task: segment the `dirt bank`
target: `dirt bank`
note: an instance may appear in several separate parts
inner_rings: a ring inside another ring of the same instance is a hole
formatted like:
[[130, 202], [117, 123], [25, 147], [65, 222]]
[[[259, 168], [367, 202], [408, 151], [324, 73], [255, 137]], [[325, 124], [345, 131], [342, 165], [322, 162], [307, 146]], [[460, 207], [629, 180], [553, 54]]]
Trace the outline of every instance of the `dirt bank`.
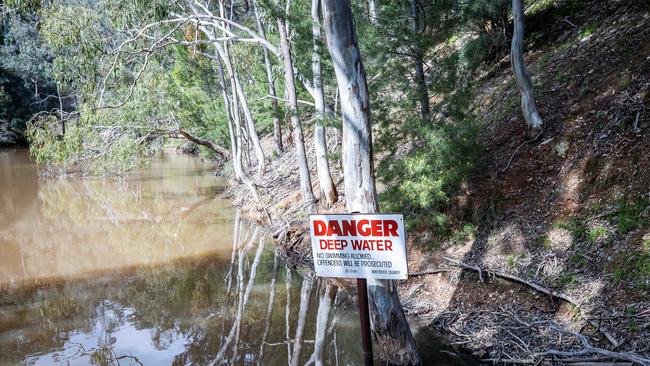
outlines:
[[[469, 182], [452, 202], [446, 212], [461, 235], [442, 239], [427, 231], [410, 230], [408, 244], [411, 278], [399, 284], [404, 307], [410, 317], [427, 323], [449, 337], [450, 342], [490, 362], [533, 364], [539, 360], [561, 357], [565, 363], [590, 361], [593, 366], [615, 359], [643, 364], [650, 358], [650, 180], [650, 14], [640, 2], [611, 2], [573, 8], [569, 18], [559, 8], [552, 24], [537, 24], [533, 15], [526, 31], [531, 33], [530, 50], [526, 55], [537, 90], [538, 105], [546, 126], [540, 134], [530, 137], [519, 111], [518, 96], [507, 58], [477, 78], [475, 109], [481, 120], [482, 158]], [[311, 265], [311, 255], [305, 229], [310, 208], [300, 202], [296, 164], [291, 148], [271, 163], [264, 178], [256, 178], [263, 202], [254, 203], [245, 188], [234, 181], [228, 193], [235, 203], [261, 224], [270, 226], [289, 257], [298, 264]], [[317, 202], [317, 212], [343, 212], [344, 197], [331, 208]], [[333, 130], [328, 132], [331, 155], [339, 155], [338, 134]], [[343, 192], [341, 170], [335, 162], [332, 173], [339, 192]], [[311, 168], [315, 166], [312, 143], [307, 144]], [[271, 151], [271, 139], [263, 141], [268, 155]]]

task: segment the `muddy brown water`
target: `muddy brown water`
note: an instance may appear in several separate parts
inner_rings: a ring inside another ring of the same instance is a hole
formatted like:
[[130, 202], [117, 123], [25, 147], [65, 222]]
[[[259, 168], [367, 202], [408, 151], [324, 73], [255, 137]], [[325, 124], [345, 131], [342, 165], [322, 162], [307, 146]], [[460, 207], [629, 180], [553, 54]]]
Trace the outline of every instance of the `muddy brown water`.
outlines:
[[[220, 195], [224, 182], [215, 177], [209, 165], [195, 158], [167, 154], [123, 179], [38, 179], [36, 167], [24, 150], [0, 150], [0, 365], [206, 365], [210, 364], [277, 365], [304, 365], [314, 356], [316, 345], [323, 349], [323, 362], [327, 365], [357, 365], [361, 364], [358, 316], [355, 307], [342, 290], [332, 304], [327, 322], [317, 325], [326, 330], [324, 339], [315, 335], [324, 285], [317, 280], [287, 267], [266, 236], [264, 230], [243, 220]], [[427, 365], [461, 365], [474, 363], [454, 355], [427, 328], [413, 327]]]

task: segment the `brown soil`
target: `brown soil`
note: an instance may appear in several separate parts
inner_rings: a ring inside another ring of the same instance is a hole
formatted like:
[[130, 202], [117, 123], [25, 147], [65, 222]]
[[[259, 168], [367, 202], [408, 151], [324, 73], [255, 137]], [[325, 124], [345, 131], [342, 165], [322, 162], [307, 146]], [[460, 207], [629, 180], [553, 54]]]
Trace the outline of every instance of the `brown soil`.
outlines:
[[[507, 57], [481, 77], [475, 107], [483, 121], [480, 139], [484, 147], [480, 167], [448, 211], [458, 226], [469, 221], [476, 224], [475, 234], [460, 241], [436, 241], [429, 232], [409, 233], [409, 271], [439, 273], [415, 276], [399, 285], [406, 314], [428, 321], [458, 346], [470, 350], [482, 358], [531, 360], [533, 354], [551, 349], [580, 350], [580, 339], [567, 331], [582, 333], [592, 345], [617, 352], [632, 352], [650, 359], [650, 208], [650, 91], [650, 16], [647, 5], [636, 1], [596, 1], [579, 8], [571, 1], [556, 1], [552, 23], [541, 23], [549, 14], [530, 15], [526, 30], [531, 40], [526, 58], [536, 87], [538, 107], [545, 123], [542, 133], [531, 136], [519, 111], [518, 92], [512, 78]], [[305, 236], [309, 207], [301, 203], [294, 154], [290, 147], [282, 156], [273, 160], [266, 175], [257, 181], [264, 201], [255, 204], [242, 185], [233, 184], [228, 194], [257, 221], [270, 226], [295, 264], [311, 264], [310, 248]], [[454, 266], [445, 256], [497, 273], [513, 275], [562, 294], [570, 303], [546, 295], [526, 285], [486, 275], [483, 283], [476, 273]], [[317, 212], [344, 212], [343, 198], [333, 208], [317, 204]], [[337, 131], [327, 133], [333, 154], [339, 151]], [[343, 193], [341, 170], [335, 163], [332, 175]], [[314, 167], [313, 147], [307, 143], [310, 163]], [[264, 142], [267, 152], [272, 151], [269, 137]]]

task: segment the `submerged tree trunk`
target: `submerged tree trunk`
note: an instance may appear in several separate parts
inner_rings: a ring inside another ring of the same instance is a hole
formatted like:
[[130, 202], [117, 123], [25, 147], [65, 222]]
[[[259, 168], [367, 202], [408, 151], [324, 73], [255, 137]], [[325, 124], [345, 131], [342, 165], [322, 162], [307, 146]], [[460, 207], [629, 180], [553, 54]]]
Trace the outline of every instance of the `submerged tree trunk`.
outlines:
[[[342, 140], [346, 204], [349, 212], [375, 213], [378, 209], [374, 173], [369, 102], [366, 78], [357, 41], [349, 0], [323, 0], [323, 15], [329, 50], [331, 55], [341, 96], [341, 107], [343, 118], [343, 140]], [[369, 280], [369, 301], [372, 330], [381, 359], [387, 364], [398, 365], [421, 365], [421, 360], [398, 296], [396, 287], [392, 281]]]
[[[269, 91], [269, 95], [271, 96], [271, 103], [273, 110], [274, 142], [274, 146], [276, 154], [281, 154], [283, 150], [282, 131], [280, 118], [278, 108], [278, 104], [270, 57], [269, 50], [265, 47], [263, 47], [263, 54]], [[253, 7], [259, 33], [261, 38], [266, 39], [265, 29], [258, 11], [257, 4], [253, 1]]]
[[297, 98], [293, 70], [293, 65], [290, 47], [285, 28], [284, 21], [278, 18], [278, 25], [285, 72], [285, 84], [288, 100], [290, 118], [293, 130], [293, 137], [300, 178], [301, 195], [303, 202], [314, 202], [314, 198], [304, 143], [304, 139], [300, 121], [297, 112]]
[[422, 119], [430, 119], [430, 111], [429, 98], [423, 64], [423, 54], [421, 46], [418, 39], [420, 35], [420, 27], [419, 23], [420, 11], [419, 5], [417, 0], [411, 0], [411, 8], [412, 26], [413, 32], [416, 38], [414, 45], [415, 49], [415, 55], [414, 59], [415, 69], [415, 81], [417, 85], [417, 90], [420, 107], [420, 115]]
[[541, 117], [537, 109], [534, 94], [534, 89], [532, 81], [527, 69], [523, 56], [524, 28], [524, 12], [522, 0], [512, 0], [512, 7], [514, 28], [511, 45], [511, 59], [514, 76], [521, 95], [521, 102], [522, 112], [527, 125], [533, 129], [537, 130], [541, 129], [543, 122]]
[[338, 193], [332, 178], [327, 153], [327, 143], [323, 121], [325, 118], [325, 102], [321, 76], [320, 44], [321, 40], [321, 29], [319, 11], [320, 0], [312, 0], [312, 6], [311, 10], [312, 22], [313, 46], [312, 63], [314, 98], [316, 110], [316, 120], [314, 126], [314, 143], [316, 156], [317, 172], [322, 197], [324, 197], [329, 207], [338, 201]]

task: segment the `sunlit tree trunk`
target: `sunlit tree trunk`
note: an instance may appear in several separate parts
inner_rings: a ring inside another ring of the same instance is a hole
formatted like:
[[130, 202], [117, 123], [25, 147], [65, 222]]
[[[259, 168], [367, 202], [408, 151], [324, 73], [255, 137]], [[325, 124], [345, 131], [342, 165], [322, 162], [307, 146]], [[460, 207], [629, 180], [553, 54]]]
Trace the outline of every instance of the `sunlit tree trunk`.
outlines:
[[317, 174], [322, 195], [325, 199], [326, 203], [330, 206], [337, 202], [338, 196], [337, 190], [332, 178], [327, 153], [327, 143], [323, 121], [325, 118], [325, 102], [321, 76], [320, 44], [321, 40], [320, 7], [320, 0], [312, 0], [312, 6], [311, 10], [312, 22], [313, 46], [312, 63], [314, 98], [316, 110], [316, 120], [314, 126], [314, 140], [317, 168]]
[[421, 45], [419, 44], [420, 30], [419, 17], [420, 19], [420, 6], [417, 0], [411, 0], [411, 13], [413, 33], [416, 38], [414, 43], [415, 51], [414, 63], [415, 65], [415, 79], [420, 107], [420, 115], [422, 119], [430, 119], [430, 110], [428, 90], [424, 71], [423, 60], [423, 53]]
[[233, 68], [235, 85], [240, 102], [240, 106], [243, 112], [246, 123], [249, 140], [248, 140], [254, 151], [257, 159], [257, 172], [260, 177], [265, 173], [266, 167], [264, 154], [254, 123], [253, 117], [248, 104], [246, 95], [245, 95], [237, 73]]
[[370, 22], [375, 25], [379, 24], [378, 23], [378, 14], [375, 0], [368, 0], [368, 6]]
[[521, 95], [521, 107], [524, 118], [528, 126], [535, 130], [541, 129], [543, 122], [541, 117], [537, 109], [534, 94], [534, 89], [532, 81], [527, 69], [523, 56], [524, 28], [524, 12], [522, 0], [512, 0], [512, 7], [514, 28], [511, 45], [511, 59], [513, 71], [517, 85]]
[[[268, 49], [263, 46], [263, 54], [269, 91], [269, 95], [271, 96], [271, 103], [273, 110], [274, 141], [275, 151], [278, 155], [282, 153], [283, 147], [281, 123], [278, 108], [278, 103], [276, 94], [275, 83], [272, 71], [272, 66]], [[253, 1], [253, 7], [259, 34], [264, 39], [266, 39], [266, 35], [264, 25], [262, 22], [261, 17], [258, 11], [257, 4]]]
[[[231, 153], [234, 161], [236, 153], [237, 148], [235, 134], [233, 127], [233, 120], [230, 100], [228, 96], [228, 91], [227, 91], [222, 62], [217, 52], [215, 52], [219, 75], [220, 84], [222, 91], [222, 93], [228, 126], [231, 145]], [[235, 178], [241, 180], [241, 177], [239, 176], [237, 171], [235, 171]], [[233, 165], [237, 163], [233, 161]]]
[[[236, 174], [240, 177], [241, 181], [248, 187], [256, 201], [260, 201], [260, 198], [254, 183], [253, 183], [245, 172], [242, 165], [243, 157], [243, 146], [242, 129], [239, 112], [239, 99], [237, 95], [233, 93], [232, 98], [233, 106], [232, 106], [234, 126], [233, 127], [235, 134], [236, 145], [237, 147], [235, 156], [233, 160]], [[232, 74], [231, 75], [231, 86], [234, 90], [236, 86]], [[223, 48], [227, 50], [227, 46]]]
[[[233, 157], [233, 164], [236, 176], [246, 185], [256, 201], [259, 202], [260, 198], [255, 185], [243, 170], [242, 162], [243, 158], [243, 150], [240, 115], [239, 114], [239, 100], [237, 90], [236, 74], [233, 68], [229, 50], [228, 43], [224, 42], [223, 48], [219, 43], [215, 41], [214, 46], [216, 51], [226, 68], [230, 82], [231, 97], [229, 98], [227, 94], [223, 95], [225, 99], [229, 99], [231, 104], [231, 113], [233, 122], [233, 126], [229, 126], [234, 134], [234, 140], [236, 148]], [[225, 7], [223, 1], [220, 1], [220, 13], [222, 17], [225, 13]], [[207, 33], [206, 35], [212, 39], [215, 38], [214, 34]]]
[[[341, 106], [343, 121], [343, 132], [342, 143], [346, 204], [349, 212], [373, 213], [378, 211], [377, 197], [374, 176], [370, 111], [366, 78], [357, 41], [351, 9], [349, 0], [323, 0], [323, 15], [329, 50], [331, 55], [341, 96]], [[372, 330], [381, 359], [387, 364], [400, 365], [418, 365], [422, 362], [401, 306], [396, 287], [392, 281], [369, 280], [369, 301]]]
[[300, 181], [301, 195], [303, 202], [314, 202], [314, 198], [304, 143], [304, 139], [300, 121], [297, 112], [297, 98], [293, 70], [293, 65], [290, 46], [285, 29], [284, 20], [278, 18], [278, 25], [285, 72], [285, 85], [287, 93], [289, 110], [293, 133], [293, 139], [299, 171]]

